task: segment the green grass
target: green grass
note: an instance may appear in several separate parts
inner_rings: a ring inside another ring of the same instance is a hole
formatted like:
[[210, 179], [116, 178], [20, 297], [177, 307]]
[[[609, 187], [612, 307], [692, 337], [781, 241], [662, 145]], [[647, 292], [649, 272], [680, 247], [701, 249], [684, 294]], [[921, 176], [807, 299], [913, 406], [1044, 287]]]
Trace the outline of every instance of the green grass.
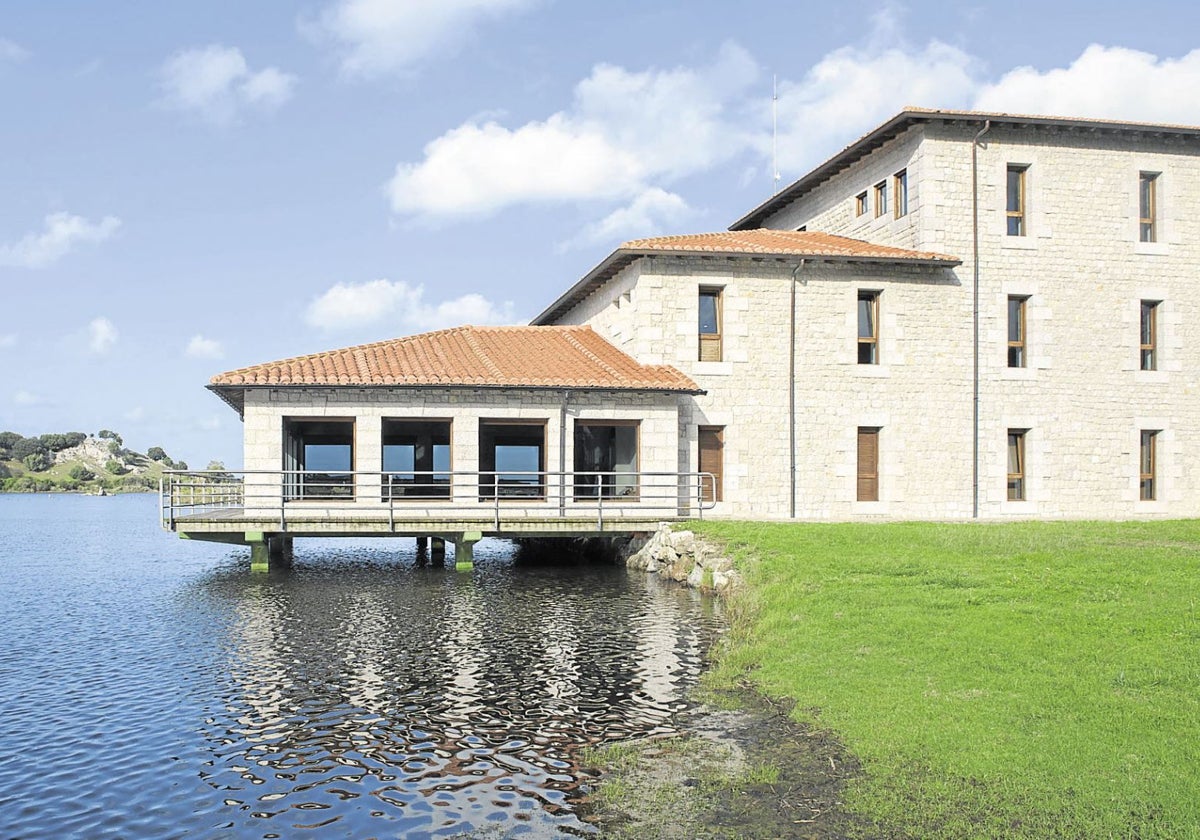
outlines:
[[848, 790], [847, 806], [874, 821], [879, 832], [925, 838], [1009, 837], [1200, 838], [1200, 521], [1147, 523], [1078, 523], [822, 525], [707, 522], [693, 525], [699, 533], [727, 542], [750, 583], [736, 610], [737, 625], [713, 675], [717, 682], [733, 682], [747, 674], [764, 693], [796, 699], [795, 716], [832, 729], [863, 762], [864, 773]]

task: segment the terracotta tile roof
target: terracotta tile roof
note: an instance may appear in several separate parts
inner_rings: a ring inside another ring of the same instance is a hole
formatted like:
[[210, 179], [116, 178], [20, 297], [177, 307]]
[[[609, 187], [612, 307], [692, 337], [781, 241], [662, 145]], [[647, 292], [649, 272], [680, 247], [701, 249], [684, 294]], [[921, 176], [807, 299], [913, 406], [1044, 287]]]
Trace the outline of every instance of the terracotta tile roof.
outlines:
[[807, 258], [822, 260], [920, 265], [948, 268], [962, 264], [958, 258], [942, 254], [897, 248], [819, 232], [757, 229], [659, 237], [627, 241], [534, 319], [533, 324], [550, 324], [614, 275], [640, 257], [657, 254], [672, 255], [718, 255], [786, 259]]
[[261, 364], [220, 374], [211, 378], [210, 387], [229, 401], [232, 391], [248, 386], [414, 386], [533, 387], [658, 391], [700, 393], [701, 389], [689, 378], [671, 366], [640, 364], [588, 327], [489, 327], [465, 326]]
[[756, 229], [744, 231], [668, 236], [627, 241], [619, 250], [652, 252], [742, 254], [768, 256], [792, 256], [822, 258], [837, 258], [909, 262], [959, 264], [960, 260], [951, 256], [930, 252], [923, 252], [875, 244], [864, 241], [820, 232]]
[[1137, 122], [1105, 119], [1019, 114], [962, 110], [931, 109], [908, 106], [899, 113], [861, 137], [762, 203], [730, 226], [730, 230], [745, 230], [759, 228], [766, 218], [917, 124], [933, 122], [970, 122], [982, 127], [987, 120], [997, 125], [1050, 127], [1059, 129], [1095, 132], [1142, 133], [1200, 136], [1200, 127], [1184, 125]]

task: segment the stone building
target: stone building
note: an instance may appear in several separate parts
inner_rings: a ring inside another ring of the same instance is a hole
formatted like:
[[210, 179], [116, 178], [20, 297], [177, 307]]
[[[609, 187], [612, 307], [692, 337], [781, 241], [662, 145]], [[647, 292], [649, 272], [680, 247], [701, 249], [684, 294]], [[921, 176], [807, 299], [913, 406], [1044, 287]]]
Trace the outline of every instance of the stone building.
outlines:
[[1195, 356], [1198, 297], [1191, 290], [1200, 244], [1200, 128], [916, 109], [901, 112], [747, 214], [723, 233], [628, 242], [536, 318], [534, 324], [588, 324], [640, 361], [673, 365], [707, 392], [681, 398], [680, 461], [720, 475], [720, 512], [740, 516], [852, 519], [876, 516], [911, 519], [1188, 516], [1197, 514], [1200, 421]]
[[[687, 476], [703, 475], [698, 492], [724, 516], [830, 520], [1193, 516], [1200, 491], [1197, 364], [1198, 298], [1190, 289], [1200, 247], [1200, 128], [914, 109], [896, 115], [720, 232], [636, 240], [623, 244], [524, 328], [462, 328], [262, 365], [217, 376], [210, 387], [245, 416], [246, 491], [286, 501], [305, 499], [302, 477], [315, 474], [326, 498], [349, 492], [363, 506], [407, 496], [440, 498], [439, 482], [467, 480], [473, 505], [503, 495], [560, 503], [614, 499], [644, 505], [652, 473], [662, 477], [672, 516], [689, 515]], [[359, 470], [355, 487], [339, 491], [337, 475]]]

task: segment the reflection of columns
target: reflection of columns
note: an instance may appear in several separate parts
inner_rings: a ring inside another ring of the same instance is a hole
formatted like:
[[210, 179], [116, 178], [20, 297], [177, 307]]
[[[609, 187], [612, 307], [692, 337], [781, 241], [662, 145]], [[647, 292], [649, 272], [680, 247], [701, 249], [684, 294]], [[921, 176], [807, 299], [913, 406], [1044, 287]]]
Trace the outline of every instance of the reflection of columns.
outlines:
[[291, 568], [293, 555], [293, 538], [278, 534], [271, 535], [260, 532], [246, 532], [244, 537], [251, 550], [251, 572], [267, 572], [271, 568]]
[[440, 565], [444, 564], [445, 558], [445, 540], [440, 537], [433, 537], [431, 540], [431, 560], [436, 565]]

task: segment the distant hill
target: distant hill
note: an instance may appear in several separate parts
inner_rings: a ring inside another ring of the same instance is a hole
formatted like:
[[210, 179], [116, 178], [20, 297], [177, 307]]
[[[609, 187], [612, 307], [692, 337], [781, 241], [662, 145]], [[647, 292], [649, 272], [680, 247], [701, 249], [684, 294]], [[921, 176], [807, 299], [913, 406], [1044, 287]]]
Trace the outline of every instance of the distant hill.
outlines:
[[94, 435], [76, 432], [25, 437], [15, 432], [0, 432], [0, 492], [82, 492], [99, 494], [156, 491], [164, 469], [188, 469], [187, 463], [172, 460], [161, 447], [152, 447], [144, 454], [125, 448], [121, 435], [109, 430], [102, 430]]

